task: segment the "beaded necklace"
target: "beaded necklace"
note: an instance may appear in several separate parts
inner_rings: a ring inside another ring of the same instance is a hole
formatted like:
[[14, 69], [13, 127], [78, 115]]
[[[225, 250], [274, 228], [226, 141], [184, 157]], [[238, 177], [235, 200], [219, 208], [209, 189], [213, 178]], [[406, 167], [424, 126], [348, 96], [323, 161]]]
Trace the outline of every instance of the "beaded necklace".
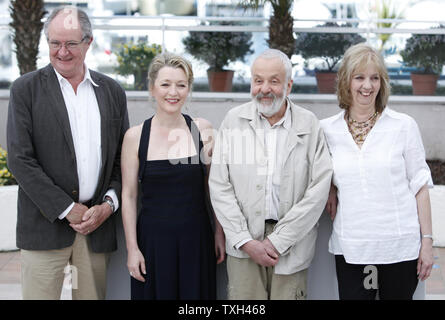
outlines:
[[347, 122], [349, 131], [357, 145], [361, 148], [368, 134], [375, 124], [377, 120], [379, 113], [377, 110], [371, 117], [364, 121], [360, 122], [355, 120], [351, 118], [349, 112], [347, 112], [346, 117]]

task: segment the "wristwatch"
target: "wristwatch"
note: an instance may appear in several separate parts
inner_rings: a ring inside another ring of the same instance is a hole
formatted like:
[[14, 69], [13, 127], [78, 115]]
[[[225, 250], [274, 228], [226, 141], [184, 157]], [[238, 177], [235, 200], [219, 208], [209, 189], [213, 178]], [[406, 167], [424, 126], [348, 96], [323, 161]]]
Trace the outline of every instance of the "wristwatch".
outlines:
[[104, 200], [104, 202], [106, 202], [109, 206], [110, 204], [110, 206], [112, 210], [112, 214], [115, 210], [115, 206], [113, 201], [111, 197], [107, 196], [106, 196]]

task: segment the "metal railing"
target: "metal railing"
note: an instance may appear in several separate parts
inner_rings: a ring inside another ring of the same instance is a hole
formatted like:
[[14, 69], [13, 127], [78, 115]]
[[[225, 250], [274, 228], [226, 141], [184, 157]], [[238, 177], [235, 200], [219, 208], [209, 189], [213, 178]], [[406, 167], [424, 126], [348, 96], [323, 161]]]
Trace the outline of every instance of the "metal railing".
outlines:
[[[207, 17], [185, 16], [159, 15], [161, 16], [94, 16], [90, 17], [94, 30], [153, 30], [176, 31], [193, 31], [238, 32], [264, 32], [268, 30], [267, 26], [269, 19], [265, 18], [251, 17]], [[294, 32], [312, 32], [316, 33], [320, 32], [335, 33], [367, 33], [367, 32], [380, 34], [399, 33], [432, 34], [445, 34], [445, 30], [439, 29], [407, 28], [384, 28], [376, 27], [377, 23], [394, 23], [399, 24], [404, 23], [445, 25], [445, 20], [441, 21], [412, 20], [398, 19], [365, 19], [345, 18], [341, 19], [334, 18], [330, 19], [294, 19]], [[358, 24], [367, 26], [365, 27], [320, 28], [312, 27], [301, 27], [297, 26], [302, 22], [309, 22], [324, 23], [328, 22]], [[220, 21], [250, 23], [260, 23], [264, 26], [252, 25], [254, 26], [244, 25], [229, 26], [221, 25], [201, 25], [200, 22], [211, 22]], [[9, 24], [12, 19], [7, 15], [0, 15], [0, 29], [9, 28]], [[186, 24], [182, 25], [171, 25], [167, 23], [169, 21], [185, 21], [197, 23], [194, 25]], [[140, 21], [159, 21], [160, 23], [156, 25], [141, 25]], [[120, 20], [126, 23], [113, 23]]]
[[[261, 17], [205, 17], [160, 15], [162, 16], [91, 16], [94, 31], [111, 32], [120, 32], [122, 37], [122, 31], [137, 31], [135, 33], [143, 33], [148, 34], [154, 31], [162, 33], [162, 48], [166, 48], [166, 43], [169, 32], [209, 31], [216, 32], [241, 32], [264, 33], [268, 33], [268, 27], [269, 19]], [[295, 19], [293, 31], [297, 33], [301, 32], [318, 33], [358, 33], [363, 35], [367, 39], [377, 39], [377, 34], [396, 34], [404, 36], [406, 38], [411, 34], [445, 34], [445, 29], [440, 28], [432, 29], [428, 27], [421, 27], [427, 25], [432, 26], [441, 24], [445, 25], [445, 21], [403, 20], [405, 19], [348, 19]], [[0, 16], [0, 31], [7, 32], [11, 19], [7, 14]], [[316, 27], [316, 25], [321, 25], [328, 22], [334, 22], [339, 24], [350, 23], [351, 27]], [[202, 24], [206, 22], [223, 22], [237, 22], [240, 25], [216, 25]], [[400, 24], [396, 27], [384, 28], [378, 27], [378, 23]], [[419, 28], [403, 27], [403, 25], [418, 25]], [[398, 47], [402, 48], [403, 39], [398, 39]], [[123, 36], [132, 36], [129, 32]], [[309, 27], [308, 24], [314, 25]]]
[[[165, 33], [169, 31], [239, 32], [268, 32], [268, 23], [269, 19], [256, 17], [206, 17], [162, 15], [160, 16], [92, 16], [91, 19], [94, 30], [117, 31], [133, 30], [152, 31], [161, 31], [163, 40], [162, 46], [164, 47]], [[445, 25], [445, 21], [406, 20], [402, 19], [361, 19], [345, 18], [343, 19], [295, 19], [293, 31], [297, 33], [301, 32], [316, 33], [357, 33], [366, 34], [368, 38], [372, 34], [445, 34], [445, 29], [413, 28], [402, 28], [398, 27], [386, 28], [377, 27], [377, 23], [414, 24]], [[304, 27], [298, 26], [302, 23], [313, 23], [322, 24], [327, 22], [342, 23], [348, 23], [357, 26], [336, 28], [334, 27]], [[3, 14], [0, 18], [0, 30], [9, 28], [10, 17]], [[205, 22], [219, 22], [240, 22], [244, 25], [207, 25], [201, 23]]]

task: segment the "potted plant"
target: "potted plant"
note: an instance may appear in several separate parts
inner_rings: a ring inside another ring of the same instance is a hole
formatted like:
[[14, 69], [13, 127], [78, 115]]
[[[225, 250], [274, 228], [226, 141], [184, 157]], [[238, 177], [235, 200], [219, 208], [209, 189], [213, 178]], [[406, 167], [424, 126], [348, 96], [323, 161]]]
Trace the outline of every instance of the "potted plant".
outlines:
[[[354, 33], [297, 33], [296, 46], [296, 54], [300, 54], [305, 59], [321, 58], [323, 60], [322, 67], [314, 69], [319, 93], [335, 93], [336, 71], [336, 66], [342, 58], [345, 51], [352, 45], [365, 41], [365, 39], [359, 35]], [[341, 26], [333, 22], [329, 22], [322, 25], [318, 25], [317, 27], [335, 28], [346, 27], [351, 27], [350, 23]]]
[[17, 184], [14, 177], [9, 170], [7, 164], [7, 153], [0, 145], [0, 186], [15, 185]]
[[[232, 82], [234, 71], [224, 69], [229, 63], [239, 60], [245, 62], [245, 56], [254, 52], [250, 48], [252, 44], [251, 39], [253, 35], [249, 32], [227, 32], [213, 31], [209, 32], [205, 31], [190, 31], [188, 36], [182, 40], [185, 50], [197, 59], [206, 63], [209, 67], [207, 71], [210, 91], [232, 91]], [[210, 23], [213, 25], [235, 25], [231, 22], [221, 22], [219, 23]]]
[[4, 149], [0, 147], [0, 206], [2, 213], [2, 223], [0, 223], [0, 251], [5, 250], [7, 251], [16, 249], [16, 235], [15, 231], [17, 218], [17, 201], [18, 187], [15, 179], [7, 167], [7, 153]]
[[[434, 95], [437, 85], [437, 81], [442, 71], [442, 68], [445, 63], [445, 34], [412, 34], [411, 37], [407, 39], [405, 47], [400, 53], [404, 61], [405, 65], [417, 68], [417, 70], [411, 73], [413, 92], [414, 95]], [[441, 25], [438, 28], [444, 28], [445, 26]]]
[[118, 65], [115, 69], [121, 75], [134, 75], [134, 90], [147, 90], [148, 87], [147, 80], [149, 66], [152, 60], [157, 54], [161, 53], [162, 49], [160, 45], [156, 44], [149, 45], [146, 41], [139, 41], [136, 43], [132, 42], [119, 46], [118, 50], [116, 53]]

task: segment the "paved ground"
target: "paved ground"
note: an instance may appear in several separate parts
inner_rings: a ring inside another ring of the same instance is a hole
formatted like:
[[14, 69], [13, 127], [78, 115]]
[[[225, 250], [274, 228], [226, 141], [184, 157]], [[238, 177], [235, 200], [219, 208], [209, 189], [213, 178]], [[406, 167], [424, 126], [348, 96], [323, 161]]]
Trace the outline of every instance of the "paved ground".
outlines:
[[[10, 252], [0, 252], [0, 300], [21, 300], [20, 270], [20, 255], [18, 251], [14, 251]], [[445, 300], [445, 248], [434, 247], [434, 253], [435, 263], [430, 277], [426, 283], [426, 300]], [[71, 295], [68, 290], [64, 289], [62, 293], [62, 299], [67, 300], [71, 299]]]

